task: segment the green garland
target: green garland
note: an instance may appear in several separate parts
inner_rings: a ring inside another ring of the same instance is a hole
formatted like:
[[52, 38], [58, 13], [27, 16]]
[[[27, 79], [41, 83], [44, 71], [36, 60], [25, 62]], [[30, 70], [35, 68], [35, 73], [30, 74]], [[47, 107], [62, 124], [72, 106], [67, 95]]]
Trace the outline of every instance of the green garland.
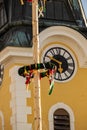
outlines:
[[48, 71], [46, 70], [52, 70], [54, 67], [54, 65], [49, 62], [45, 63], [41, 63], [33, 64], [26, 66], [22, 66], [24, 67], [19, 68], [18, 73], [19, 75], [25, 77], [25, 70], [26, 68], [26, 72], [29, 73], [29, 71], [35, 71], [33, 70], [43, 69], [47, 71], [40, 73], [42, 77], [46, 76], [46, 75]]
[[39, 77], [40, 79], [44, 77], [48, 77], [49, 79], [50, 85], [49, 96], [52, 92], [54, 87], [54, 78], [55, 70], [55, 66], [49, 62], [48, 62], [44, 64], [42, 63], [33, 64], [26, 66], [22, 66], [24, 67], [19, 68], [18, 73], [20, 76], [26, 77], [26, 82], [25, 83], [27, 87], [31, 82], [31, 79], [34, 78], [34, 74], [36, 74], [34, 72], [39, 69], [42, 70], [40, 69], [44, 69], [44, 71], [39, 73]]

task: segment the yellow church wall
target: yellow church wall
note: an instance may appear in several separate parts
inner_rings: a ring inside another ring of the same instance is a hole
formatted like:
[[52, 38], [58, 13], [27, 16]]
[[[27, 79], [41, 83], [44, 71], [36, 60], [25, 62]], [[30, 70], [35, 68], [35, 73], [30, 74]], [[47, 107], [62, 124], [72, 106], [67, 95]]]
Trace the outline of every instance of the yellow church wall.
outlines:
[[[4, 130], [11, 130], [12, 130], [11, 120], [12, 114], [12, 109], [10, 105], [11, 105], [11, 100], [12, 96], [10, 90], [11, 80], [10, 73], [9, 73], [11, 69], [15, 67], [16, 66], [23, 66], [23, 64], [15, 64], [11, 62], [11, 64], [7, 65], [4, 69], [4, 75], [2, 85], [0, 87], [0, 110], [2, 113], [4, 118]], [[32, 106], [33, 109], [33, 103], [32, 99], [31, 99], [26, 98], [26, 105], [28, 106], [28, 102], [27, 102], [29, 100], [29, 102], [29, 106]], [[0, 123], [1, 125], [2, 120], [0, 117]], [[1, 129], [2, 126], [0, 126], [0, 129], [1, 130], [3, 130], [3, 129]], [[31, 102], [31, 104], [30, 104], [30, 100], [32, 101]], [[24, 87], [26, 88], [26, 84]], [[33, 122], [31, 121], [30, 121], [31, 123]], [[27, 93], [27, 90], [26, 91]]]
[[[75, 76], [70, 82], [62, 83], [55, 83], [55, 86], [52, 94], [50, 95], [48, 95], [49, 85], [48, 79], [42, 79], [41, 84], [42, 93], [40, 94], [42, 94], [41, 99], [42, 97], [42, 116], [43, 124], [45, 124], [45, 128], [46, 126], [48, 130], [49, 123], [48, 122], [48, 117], [49, 109], [54, 105], [60, 102], [62, 102], [68, 105], [72, 110], [74, 114], [75, 118], [75, 130], [84, 130], [82, 129], [86, 130], [87, 129], [87, 125], [86, 121], [87, 117], [87, 91], [86, 93], [87, 87], [87, 78], [86, 80], [87, 74], [87, 69], [78, 69], [78, 70]], [[45, 129], [43, 125], [43, 130]]]
[[[0, 110], [3, 114], [4, 118], [4, 130], [11, 130], [12, 128], [10, 123], [10, 119], [12, 112], [11, 114], [10, 101], [11, 97], [9, 88], [11, 80], [10, 82], [9, 71], [9, 69], [12, 67], [10, 66], [6, 68], [4, 68], [4, 75], [2, 85], [0, 87]], [[1, 128], [0, 130], [2, 130]]]
[[28, 123], [32, 123], [32, 129], [34, 130], [34, 126], [35, 122], [34, 117], [34, 91], [33, 86], [34, 88], [34, 83], [33, 82], [29, 85], [29, 89], [31, 92], [31, 98], [27, 98], [26, 100], [27, 106], [31, 106], [32, 108], [32, 114], [31, 115], [27, 115], [27, 121]]
[[[41, 79], [41, 90], [42, 112], [42, 118], [43, 130], [46, 129], [48, 130], [49, 129], [48, 114], [51, 107], [57, 103], [62, 102], [66, 104], [71, 107], [72, 110], [74, 114], [75, 118], [75, 130], [82, 130], [82, 129], [86, 130], [87, 128], [86, 120], [87, 118], [87, 96], [86, 92], [87, 88], [87, 78], [86, 80], [87, 74], [87, 70], [86, 68], [80, 69], [82, 68], [78, 68], [78, 70], [74, 78], [68, 82], [63, 83], [55, 82], [55, 86], [52, 94], [50, 95], [48, 95], [49, 89], [49, 82], [48, 78], [44, 77], [46, 78]], [[32, 126], [33, 130], [34, 130], [34, 96], [34, 92], [33, 88], [34, 86], [33, 81], [30, 85], [31, 95], [32, 98], [27, 98], [26, 101], [27, 106], [32, 106], [32, 113], [31, 115], [27, 115], [27, 121], [30, 123], [32, 123]], [[11, 116], [11, 113], [8, 115]]]
[[[75, 121], [74, 126], [75, 124], [75, 130], [87, 130], [87, 125], [86, 121], [87, 117], [87, 96], [86, 92], [87, 88], [87, 78], [86, 80], [87, 74], [87, 68], [80, 68], [78, 67], [83, 67], [83, 65], [87, 65], [84, 63], [87, 63], [85, 59], [87, 59], [82, 57], [86, 54], [86, 53], [81, 53], [84, 52], [85, 48], [81, 47], [78, 48], [77, 45], [76, 43], [74, 48], [74, 42], [75, 41], [70, 42], [70, 40], [67, 45], [68, 48], [72, 51], [75, 51], [75, 54], [79, 53], [77, 58], [79, 63], [78, 62], [77, 71], [75, 77], [71, 80], [67, 82], [63, 83], [55, 82], [55, 86], [52, 94], [50, 95], [48, 95], [49, 89], [49, 79], [45, 77], [46, 78], [41, 79], [41, 97], [42, 115], [42, 120], [43, 130], [49, 130], [49, 127], [48, 114], [51, 107], [58, 103], [63, 103], [70, 107], [72, 110], [74, 115]], [[5, 130], [12, 130], [11, 121], [10, 119], [12, 115], [12, 108], [10, 107], [10, 103], [12, 96], [10, 92], [10, 88], [11, 80], [9, 74], [9, 70], [16, 66], [22, 66], [25, 64], [17, 64], [10, 65], [10, 62], [9, 65], [5, 67], [4, 76], [3, 82], [1, 87], [0, 88], [0, 110], [3, 114], [4, 118]], [[33, 82], [32, 82], [29, 89], [31, 92], [31, 98], [26, 98], [26, 106], [31, 106], [32, 110], [32, 112], [31, 114], [27, 114], [27, 121], [28, 123], [32, 123], [32, 130], [36, 130], [34, 128], [35, 119], [34, 121], [34, 86]], [[32, 54], [32, 52], [32, 50], [27, 50], [27, 52], [31, 52], [31, 53], [25, 55], [26, 49], [25, 49], [20, 51], [22, 54], [20, 55], [22, 56], [17, 57], [18, 59], [13, 58], [14, 62], [18, 63], [27, 61], [27, 57], [28, 59], [30, 54]], [[29, 63], [32, 63], [32, 59], [34, 58], [32, 58], [28, 60]], [[77, 34], [77, 38], [79, 39], [78, 43], [80, 44], [80, 40]], [[84, 45], [85, 47], [85, 44], [82, 44], [84, 42], [81, 42], [81, 44], [80, 46]], [[55, 38], [55, 37], [50, 40], [54, 39], [53, 40], [53, 43]], [[65, 34], [71, 34], [66, 32]], [[11, 50], [14, 52], [11, 47], [10, 51]], [[19, 52], [19, 48], [18, 48], [17, 52], [18, 52]], [[66, 39], [68, 40], [70, 38], [65, 38]], [[82, 37], [83, 41], [85, 40]], [[3, 56], [4, 52], [3, 53], [1, 57]], [[74, 36], [72, 35], [74, 38], [75, 36], [74, 34]], [[61, 41], [60, 44], [62, 44], [63, 45]], [[71, 47], [71, 43], [73, 43], [72, 45]], [[0, 121], [1, 123], [1, 119], [0, 117]], [[64, 37], [63, 36], [63, 41], [64, 39]], [[67, 40], [66, 42], [63, 43], [67, 43]], [[56, 41], [58, 41], [57, 38]], [[43, 50], [44, 49], [40, 50], [43, 51]], [[46, 33], [49, 34], [51, 33]], [[72, 47], [73, 49], [70, 48]], [[75, 47], [76, 49], [74, 50]], [[7, 56], [7, 51], [6, 54]], [[60, 38], [59, 36], [58, 38]], [[43, 43], [42, 45], [44, 45]], [[49, 45], [51, 45], [50, 43]], [[21, 52], [23, 51], [23, 53]], [[83, 55], [81, 54], [85, 54]], [[32, 57], [32, 55], [30, 56]], [[75, 56], [77, 56], [76, 54]], [[25, 61], [24, 59], [25, 57]], [[12, 60], [11, 63], [12, 64]], [[24, 87], [26, 87], [25, 85]], [[42, 42], [42, 39], [41, 40]], [[48, 40], [49, 42], [49, 39]], [[44, 48], [45, 50], [45, 47]], [[16, 51], [16, 48], [15, 49]], [[21, 60], [20, 58], [21, 57]]]
[[[42, 118], [43, 130], [45, 129], [49, 130], [49, 126], [48, 115], [50, 108], [54, 105], [61, 102], [69, 106], [72, 110], [74, 114], [75, 120], [75, 130], [85, 130], [87, 129], [87, 125], [86, 121], [87, 117], [87, 91], [86, 93], [87, 87], [87, 78], [86, 80], [87, 74], [87, 69], [85, 68], [79, 68], [79, 66], [78, 65], [76, 74], [73, 79], [67, 82], [63, 83], [55, 82], [55, 86], [52, 94], [50, 95], [48, 94], [49, 90], [49, 82], [48, 78], [44, 77], [46, 78], [41, 79], [41, 98], [42, 104], [41, 102], [42, 110]], [[9, 87], [11, 83], [11, 80], [9, 76], [9, 71], [12, 67], [17, 66], [23, 66], [23, 64], [15, 64], [13, 65], [9, 65], [9, 66], [5, 68], [3, 82], [1, 87], [0, 88], [0, 111], [2, 111], [4, 118], [5, 130], [12, 130], [12, 127], [10, 123], [10, 117], [12, 116], [12, 112], [10, 106], [11, 95], [10, 92]], [[31, 94], [31, 98], [27, 98], [26, 101], [26, 105], [32, 107], [32, 113], [31, 115], [27, 115], [27, 121], [28, 123], [32, 123], [32, 126], [33, 130], [34, 130], [34, 91], [33, 87], [34, 89], [33, 81], [30, 85]], [[1, 123], [1, 119], [0, 117], [0, 121]]]
[[[83, 69], [78, 69], [78, 70], [75, 76], [71, 81], [64, 83], [55, 82], [55, 86], [52, 94], [50, 95], [48, 94], [49, 90], [49, 82], [48, 78], [45, 78], [41, 79], [41, 97], [42, 105], [42, 118], [43, 130], [46, 129], [48, 130], [49, 128], [48, 114], [51, 107], [56, 104], [62, 102], [68, 105], [72, 110], [74, 114], [75, 118], [75, 130], [80, 130], [84, 129], [85, 130], [87, 129], [87, 125], [86, 121], [87, 117], [87, 92], [86, 94], [87, 86], [87, 78], [86, 80], [87, 74], [87, 69], [85, 68]], [[33, 110], [33, 114], [28, 116], [28, 122], [32, 122], [34, 127], [34, 112]], [[34, 99], [28, 99], [27, 102], [27, 104], [33, 106], [34, 101], [32, 100]], [[30, 90], [32, 91], [31, 95], [33, 96], [33, 85], [34, 84], [30, 85]]]
[[[48, 29], [50, 30], [43, 31], [41, 37], [40, 36], [41, 41], [40, 42], [43, 47], [41, 53], [43, 53], [44, 49], [45, 49], [45, 53], [47, 51], [46, 49], [50, 49], [52, 47], [51, 44], [54, 45], [55, 42], [56, 44], [56, 41], [61, 41], [60, 45], [63, 45], [69, 48], [74, 54], [78, 61], [77, 71], [75, 76], [74, 77], [74, 78], [67, 82], [63, 83], [55, 82], [55, 86], [52, 95], [48, 95], [49, 86], [49, 82], [47, 78], [42, 79], [41, 82], [41, 91], [42, 97], [41, 95], [42, 101], [42, 115], [43, 121], [45, 125], [43, 125], [43, 130], [45, 129], [44, 126], [48, 127], [46, 129], [48, 130], [49, 128], [49, 123], [48, 119], [49, 113], [50, 108], [56, 104], [60, 103], [64, 103], [65, 104], [71, 108], [73, 112], [75, 120], [74, 124], [75, 130], [85, 130], [87, 129], [87, 125], [86, 121], [87, 117], [87, 96], [86, 92], [87, 88], [87, 81], [86, 77], [87, 77], [86, 53], [87, 51], [85, 51], [87, 43], [86, 39], [85, 39], [78, 33], [73, 30], [67, 30], [70, 28], [65, 28], [66, 30], [66, 32], [64, 32], [65, 31], [64, 28], [58, 27], [58, 31], [57, 33], [56, 33], [57, 27], [55, 27], [54, 31], [56, 34], [58, 36], [54, 37], [55, 36], [51, 37], [50, 31], [51, 33], [51, 28]], [[62, 37], [62, 39], [58, 33], [59, 32], [60, 33], [63, 28], [63, 34]], [[69, 33], [69, 37], [67, 37], [67, 33], [68, 35]], [[85, 68], [79, 68], [82, 67], [85, 66]], [[84, 40], [84, 44], [82, 44], [83, 42]], [[44, 34], [48, 33], [47, 34], [47, 35]], [[49, 37], [47, 36], [50, 35]], [[44, 39], [46, 40], [41, 40]], [[66, 36], [64, 36], [65, 34]], [[82, 43], [81, 41], [82, 39]], [[48, 44], [48, 48], [47, 46]], [[72, 130], [74, 130], [73, 128]], [[74, 38], [71, 38], [72, 37]], [[58, 45], [58, 42], [57, 43]], [[65, 44], [62, 44], [63, 43]]]
[[[82, 68], [79, 68], [75, 76], [71, 81], [63, 83], [55, 82], [55, 86], [52, 94], [50, 95], [48, 94], [49, 90], [49, 82], [48, 78], [44, 77], [46, 78], [41, 79], [41, 90], [42, 112], [42, 116], [43, 130], [46, 128], [48, 129], [49, 128], [48, 115], [50, 108], [57, 103], [62, 102], [70, 106], [73, 111], [75, 118], [75, 130], [80, 130], [84, 129], [85, 130], [87, 129], [87, 125], [86, 121], [87, 117], [87, 92], [86, 94], [87, 86], [87, 78], [86, 80], [87, 74], [87, 70], [86, 68], [80, 69]], [[10, 119], [12, 112], [11, 114], [10, 101], [11, 97], [9, 89], [10, 82], [9, 71], [13, 66], [9, 66], [9, 67], [5, 69], [4, 73], [4, 77], [2, 85], [0, 89], [0, 111], [2, 111], [4, 118], [5, 130], [11, 130], [12, 128], [10, 124]], [[31, 122], [33, 127], [34, 125], [34, 102], [33, 91], [34, 93], [33, 87], [33, 83], [30, 84], [31, 96], [33, 98], [27, 98], [26, 101], [27, 106], [32, 106], [32, 113], [31, 115], [27, 115], [27, 119], [30, 124]]]

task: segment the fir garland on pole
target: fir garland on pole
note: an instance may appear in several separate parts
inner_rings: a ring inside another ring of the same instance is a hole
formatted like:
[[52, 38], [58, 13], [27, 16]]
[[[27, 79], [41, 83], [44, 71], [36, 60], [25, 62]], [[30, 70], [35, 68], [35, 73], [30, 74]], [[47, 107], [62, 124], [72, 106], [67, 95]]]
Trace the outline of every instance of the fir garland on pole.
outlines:
[[44, 70], [44, 71], [39, 73], [39, 79], [41, 79], [45, 77], [48, 77], [49, 79], [50, 88], [49, 91], [49, 95], [53, 93], [52, 92], [54, 87], [54, 76], [56, 71], [56, 67], [52, 64], [49, 62], [46, 63], [42, 64], [44, 63], [33, 64], [26, 66], [22, 66], [24, 67], [19, 68], [18, 73], [19, 75], [25, 77], [26, 78], [26, 82], [25, 83], [28, 90], [28, 87], [31, 82], [32, 78], [34, 78], [34, 77], [36, 70]]

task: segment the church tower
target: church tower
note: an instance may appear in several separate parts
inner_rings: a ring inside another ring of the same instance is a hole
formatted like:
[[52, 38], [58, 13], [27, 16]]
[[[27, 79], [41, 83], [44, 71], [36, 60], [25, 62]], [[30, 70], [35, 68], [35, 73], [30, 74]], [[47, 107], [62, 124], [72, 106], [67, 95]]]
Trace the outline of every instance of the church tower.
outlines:
[[[44, 64], [50, 62], [51, 64], [56, 66], [56, 71], [54, 77], [54, 87], [52, 92], [53, 93], [49, 95], [50, 86], [49, 79], [47, 75], [43, 78], [40, 77], [40, 81], [41, 105], [40, 103], [41, 111], [41, 117], [40, 121], [42, 125], [42, 130], [87, 130], [87, 125], [86, 121], [87, 117], [87, 96], [86, 92], [87, 88], [87, 79], [86, 81], [87, 73], [87, 27], [87, 18], [83, 2], [83, 0], [38, 0], [38, 16], [39, 42], [39, 51], [40, 63]], [[19, 75], [18, 70], [22, 67], [27, 68], [25, 67], [34, 64], [33, 57], [33, 48], [32, 13], [33, 13], [32, 9], [32, 5], [35, 0], [0, 0], [0, 130], [40, 130], [39, 125], [36, 129], [35, 124], [36, 120], [35, 115], [36, 112], [34, 106], [36, 97], [34, 95], [35, 90], [34, 86], [34, 82], [33, 77], [29, 85], [29, 89], [27, 92], [25, 83], [27, 78]]]

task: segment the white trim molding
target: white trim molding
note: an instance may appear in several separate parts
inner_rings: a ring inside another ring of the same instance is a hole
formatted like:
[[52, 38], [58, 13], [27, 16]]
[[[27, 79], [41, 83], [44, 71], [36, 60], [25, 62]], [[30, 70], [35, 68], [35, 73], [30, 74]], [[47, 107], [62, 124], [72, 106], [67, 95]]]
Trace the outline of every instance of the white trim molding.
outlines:
[[63, 26], [54, 26], [50, 27], [42, 31], [39, 36], [40, 36], [40, 49], [42, 52], [47, 45], [51, 46], [50, 45], [50, 43], [55, 43], [53, 44], [57, 43], [64, 44], [62, 45], [66, 46], [71, 49], [74, 53], [77, 59], [79, 66], [79, 67], [84, 68], [82, 67], [87, 67], [87, 40], [82, 34], [75, 30], [69, 27]]
[[4, 64], [6, 66], [10, 64], [10, 65], [16, 63], [24, 64], [28, 64], [32, 62], [33, 62], [32, 57], [33, 57], [33, 53], [32, 48], [17, 47], [7, 47], [1, 51], [0, 54], [0, 63]]
[[75, 130], [74, 124], [75, 120], [74, 118], [74, 114], [71, 108], [67, 105], [63, 103], [58, 103], [54, 105], [50, 108], [48, 115], [49, 126], [49, 130], [54, 130], [54, 124], [53, 115], [56, 110], [61, 108], [65, 109], [68, 113], [70, 117], [70, 130]]
[[10, 119], [10, 122], [12, 126], [12, 130], [32, 130], [32, 124], [27, 122], [27, 117], [28, 113], [30, 115], [32, 114], [32, 110], [31, 106], [27, 106], [26, 101], [27, 98], [31, 98], [31, 91], [26, 92], [28, 91], [26, 91], [25, 80], [24, 78], [19, 76], [18, 73], [19, 66], [14, 66], [16, 67], [11, 68], [9, 72], [9, 75], [11, 78], [10, 90], [9, 90], [11, 94], [11, 97], [10, 106], [12, 110], [12, 115]]
[[1, 110], [0, 112], [0, 116], [2, 123], [1, 125], [0, 123], [1, 127], [1, 130], [4, 130], [4, 116]]

